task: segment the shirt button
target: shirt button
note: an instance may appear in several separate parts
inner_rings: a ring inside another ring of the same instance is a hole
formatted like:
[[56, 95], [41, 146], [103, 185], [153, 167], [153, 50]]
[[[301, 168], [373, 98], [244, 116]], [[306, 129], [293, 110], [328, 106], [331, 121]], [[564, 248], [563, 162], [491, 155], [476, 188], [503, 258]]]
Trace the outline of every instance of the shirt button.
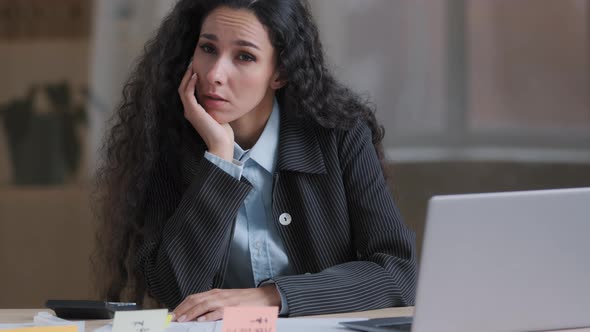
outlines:
[[292, 218], [290, 214], [286, 213], [282, 213], [279, 217], [279, 221], [282, 225], [286, 226], [290, 224], [292, 220]]
[[255, 247], [257, 249], [258, 249], [262, 246], [261, 245], [260, 241], [259, 241], [255, 242], [254, 248]]

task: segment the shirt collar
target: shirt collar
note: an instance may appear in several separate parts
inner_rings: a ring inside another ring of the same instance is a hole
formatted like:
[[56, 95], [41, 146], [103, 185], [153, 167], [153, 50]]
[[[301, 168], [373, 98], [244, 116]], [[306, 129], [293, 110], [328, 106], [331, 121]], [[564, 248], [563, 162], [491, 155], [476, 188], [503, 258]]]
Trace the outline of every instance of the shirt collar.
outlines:
[[236, 143], [234, 143], [234, 159], [242, 161], [246, 161], [248, 158], [252, 159], [271, 174], [273, 174], [276, 166], [279, 139], [280, 119], [280, 109], [277, 101], [275, 97], [273, 104], [273, 108], [270, 116], [260, 137], [253, 147], [249, 150], [245, 151]]

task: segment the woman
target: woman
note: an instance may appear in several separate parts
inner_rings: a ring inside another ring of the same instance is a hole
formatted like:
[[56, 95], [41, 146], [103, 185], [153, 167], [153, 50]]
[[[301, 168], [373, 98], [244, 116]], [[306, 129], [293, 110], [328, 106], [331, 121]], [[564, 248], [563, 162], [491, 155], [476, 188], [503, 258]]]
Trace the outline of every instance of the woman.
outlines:
[[145, 52], [124, 89], [124, 97], [105, 145], [105, 160], [98, 177], [102, 219], [99, 238], [107, 275], [105, 295], [110, 301], [129, 296], [141, 303], [145, 293], [174, 311], [177, 321], [221, 319], [224, 306], [249, 305], [277, 305], [281, 314], [290, 316], [366, 310], [414, 303], [416, 262], [413, 233], [404, 226], [385, 183], [381, 142], [383, 132], [368, 105], [333, 79], [325, 64], [316, 26], [312, 21], [307, 4], [299, 0], [180, 0], [161, 26], [155, 38], [146, 45]]

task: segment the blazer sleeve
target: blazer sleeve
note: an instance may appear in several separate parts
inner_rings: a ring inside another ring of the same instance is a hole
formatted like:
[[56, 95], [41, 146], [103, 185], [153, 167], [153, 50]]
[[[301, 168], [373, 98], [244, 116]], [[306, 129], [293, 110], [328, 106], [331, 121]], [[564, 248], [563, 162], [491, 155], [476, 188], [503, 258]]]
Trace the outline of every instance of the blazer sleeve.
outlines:
[[234, 224], [238, 210], [251, 188], [251, 184], [235, 179], [203, 157], [197, 164], [192, 181], [185, 192], [181, 194], [180, 201], [173, 198], [179, 196], [171, 178], [167, 176], [165, 171], [160, 171], [160, 176], [154, 177], [148, 196], [144, 222], [144, 241], [138, 249], [137, 266], [138, 270], [144, 277], [149, 294], [169, 308], [174, 308], [188, 295], [205, 291], [221, 285]]
[[370, 310], [388, 307], [413, 305], [415, 296], [416, 282], [416, 265], [415, 234], [405, 226], [386, 183], [377, 154], [372, 143], [371, 131], [364, 122], [358, 122], [353, 129], [345, 133], [341, 142], [339, 154], [348, 205], [348, 211], [353, 240], [358, 259], [328, 268], [318, 273], [277, 277], [273, 278], [281, 292], [285, 295], [289, 308], [289, 315], [294, 316]]

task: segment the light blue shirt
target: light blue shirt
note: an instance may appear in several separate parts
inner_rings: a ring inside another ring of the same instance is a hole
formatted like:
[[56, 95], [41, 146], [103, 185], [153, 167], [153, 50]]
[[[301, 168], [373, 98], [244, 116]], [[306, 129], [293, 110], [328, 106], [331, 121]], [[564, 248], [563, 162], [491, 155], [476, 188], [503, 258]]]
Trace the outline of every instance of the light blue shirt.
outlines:
[[[223, 288], [250, 288], [258, 286], [263, 281], [282, 275], [292, 274], [292, 270], [283, 244], [277, 230], [278, 220], [272, 220], [272, 189], [278, 154], [280, 119], [280, 111], [276, 99], [273, 104], [273, 110], [260, 137], [254, 146], [249, 150], [244, 151], [238, 144], [234, 142], [234, 162], [229, 162], [206, 151], [204, 157], [237, 179], [244, 177], [251, 183], [253, 187], [240, 207], [237, 216]], [[281, 292], [282, 305], [281, 314], [285, 314], [289, 311], [286, 300]]]

